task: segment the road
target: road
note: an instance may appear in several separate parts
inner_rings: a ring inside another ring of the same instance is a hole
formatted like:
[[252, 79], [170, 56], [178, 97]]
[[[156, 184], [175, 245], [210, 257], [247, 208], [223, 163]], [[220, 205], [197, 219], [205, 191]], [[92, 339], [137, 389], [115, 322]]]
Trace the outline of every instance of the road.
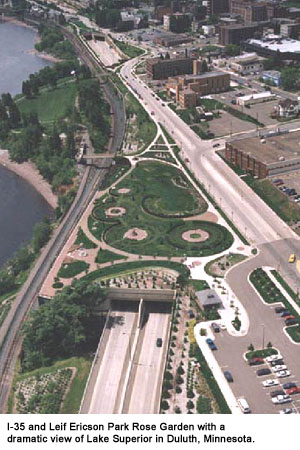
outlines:
[[[9, 313], [0, 330], [0, 413], [5, 412], [7, 400], [12, 380], [15, 365], [20, 348], [20, 342], [19, 331], [26, 315], [28, 311], [35, 301], [36, 296], [56, 257], [65, 243], [70, 233], [97, 189], [99, 184], [104, 178], [106, 170], [99, 170], [93, 167], [87, 167], [76, 197], [68, 213], [61, 224], [56, 231], [53, 237], [41, 254], [32, 271], [28, 279], [17, 296]], [[113, 154], [119, 149], [123, 139], [125, 127], [124, 109], [121, 99], [117, 96], [109, 85], [105, 84], [103, 86], [106, 96], [110, 104], [113, 117], [112, 125], [113, 131], [112, 137], [109, 144], [109, 152]], [[75, 47], [84, 61], [95, 71], [95, 63], [88, 51], [79, 44]], [[110, 160], [102, 160], [104, 168]], [[102, 68], [97, 67], [97, 74]], [[74, 35], [71, 40], [74, 42]]]
[[[160, 397], [167, 347], [169, 332], [170, 318], [170, 314], [149, 313], [146, 323], [140, 334], [133, 362], [133, 366], [131, 371], [122, 412], [128, 414], [155, 414], [159, 413]], [[156, 347], [156, 341], [158, 337], [162, 338], [163, 347]]]
[[154, 117], [156, 121], [164, 125], [167, 130], [181, 148], [185, 158], [189, 161], [188, 165], [193, 171], [197, 178], [201, 181], [223, 209], [242, 233], [246, 234], [248, 240], [255, 245], [293, 237], [298, 239], [297, 235], [238, 177], [215, 153], [212, 142], [201, 140], [167, 105], [163, 106], [164, 102], [156, 99], [146, 85], [132, 75], [132, 69], [135, 61], [131, 60], [124, 65], [121, 71], [123, 78], [130, 87], [136, 90], [141, 97], [140, 101], [148, 112]]
[[126, 371], [131, 357], [132, 347], [132, 343], [137, 329], [138, 313], [119, 311], [114, 311], [111, 315], [104, 333], [97, 358], [101, 361], [98, 371], [97, 378], [93, 387], [93, 394], [88, 409], [81, 411], [91, 414], [109, 414], [118, 413], [126, 376]]

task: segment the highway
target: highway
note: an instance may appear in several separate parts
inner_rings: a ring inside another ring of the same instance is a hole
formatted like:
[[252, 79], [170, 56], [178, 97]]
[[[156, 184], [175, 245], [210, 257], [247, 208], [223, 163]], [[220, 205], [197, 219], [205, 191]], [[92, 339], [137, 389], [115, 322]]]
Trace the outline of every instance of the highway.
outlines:
[[210, 193], [228, 216], [253, 245], [257, 245], [282, 239], [291, 238], [299, 239], [297, 235], [238, 177], [215, 153], [212, 142], [201, 140], [180, 118], [167, 105], [163, 106], [164, 102], [151, 95], [152, 91], [131, 73], [136, 61], [131, 60], [126, 62], [121, 70], [121, 75], [130, 88], [135, 90], [141, 97], [140, 101], [148, 112], [159, 123], [163, 124], [166, 129], [180, 147], [189, 167]]
[[[19, 332], [25, 317], [31, 307], [34, 303], [38, 292], [54, 261], [84, 210], [96, 191], [100, 182], [103, 180], [106, 170], [100, 170], [93, 167], [87, 167], [77, 194], [75, 199], [69, 211], [52, 238], [48, 245], [44, 248], [29, 277], [16, 298], [0, 330], [0, 413], [6, 412], [6, 404], [13, 376], [14, 367], [20, 350], [20, 339]], [[112, 127], [113, 131], [109, 146], [109, 152], [113, 154], [119, 149], [123, 139], [125, 127], [124, 109], [121, 99], [117, 96], [108, 84], [104, 84], [103, 87], [107, 100], [110, 103], [112, 115]], [[77, 42], [76, 38], [72, 35], [72, 42], [76, 43], [76, 48], [83, 61], [89, 65], [92, 70], [98, 74], [102, 69], [95, 64], [93, 58], [81, 44]], [[111, 160], [103, 160], [103, 166], [106, 167]]]
[[[147, 321], [140, 334], [127, 387], [122, 413], [131, 414], [159, 414], [160, 396], [167, 349], [170, 321], [170, 314], [148, 313]], [[162, 338], [163, 343], [163, 347], [157, 347], [156, 342], [157, 338]]]

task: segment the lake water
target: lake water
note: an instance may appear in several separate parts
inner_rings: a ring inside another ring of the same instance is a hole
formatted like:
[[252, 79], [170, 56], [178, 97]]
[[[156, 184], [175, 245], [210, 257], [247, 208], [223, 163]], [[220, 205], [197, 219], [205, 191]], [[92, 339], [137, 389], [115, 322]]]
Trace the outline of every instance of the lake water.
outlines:
[[[22, 245], [31, 241], [34, 225], [45, 217], [51, 215], [52, 210], [46, 201], [35, 190], [31, 185], [13, 173], [9, 171], [0, 165], [0, 266], [11, 257], [18, 249]], [[6, 22], [0, 22], [0, 94], [9, 92], [13, 95], [21, 92], [22, 81], [28, 78], [29, 74], [37, 71], [49, 64], [49, 62], [34, 55], [28, 52], [34, 48], [36, 33], [34, 30]]]

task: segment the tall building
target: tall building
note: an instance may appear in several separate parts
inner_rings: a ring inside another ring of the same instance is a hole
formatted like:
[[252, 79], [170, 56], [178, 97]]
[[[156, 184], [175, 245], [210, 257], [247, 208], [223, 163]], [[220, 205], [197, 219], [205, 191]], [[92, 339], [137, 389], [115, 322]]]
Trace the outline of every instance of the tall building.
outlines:
[[194, 59], [187, 57], [183, 57], [179, 58], [166, 59], [156, 58], [152, 58], [147, 60], [146, 65], [147, 77], [148, 77], [154, 80], [167, 79], [168, 77], [175, 76], [183, 74], [191, 74], [193, 71], [193, 63]]
[[220, 26], [219, 31], [219, 43], [222, 45], [234, 44], [238, 45], [242, 42], [248, 39], [253, 37], [256, 32], [259, 31], [259, 27], [257, 23], [256, 24], [242, 25], [237, 24], [228, 26]]
[[207, 3], [207, 11], [208, 15], [217, 15], [230, 12], [230, 1], [228, 0], [207, 0], [206, 5]]
[[189, 14], [179, 13], [177, 13], [173, 14], [163, 15], [163, 21], [164, 29], [167, 31], [171, 31], [177, 33], [182, 33], [188, 30], [190, 26], [191, 22], [191, 19]]
[[245, 24], [254, 22], [267, 21], [268, 19], [268, 4], [265, 2], [259, 2], [255, 3], [250, 1], [236, 0], [231, 0], [230, 10], [231, 14], [239, 15]]

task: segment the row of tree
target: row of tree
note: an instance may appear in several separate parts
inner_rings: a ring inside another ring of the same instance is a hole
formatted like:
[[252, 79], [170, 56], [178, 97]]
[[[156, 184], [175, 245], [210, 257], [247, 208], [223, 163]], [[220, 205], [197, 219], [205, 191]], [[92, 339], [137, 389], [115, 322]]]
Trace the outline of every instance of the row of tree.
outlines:
[[0, 140], [5, 140], [7, 137], [11, 129], [19, 128], [21, 120], [21, 116], [18, 108], [15, 102], [9, 93], [5, 93], [7, 94], [2, 94], [0, 101]]

